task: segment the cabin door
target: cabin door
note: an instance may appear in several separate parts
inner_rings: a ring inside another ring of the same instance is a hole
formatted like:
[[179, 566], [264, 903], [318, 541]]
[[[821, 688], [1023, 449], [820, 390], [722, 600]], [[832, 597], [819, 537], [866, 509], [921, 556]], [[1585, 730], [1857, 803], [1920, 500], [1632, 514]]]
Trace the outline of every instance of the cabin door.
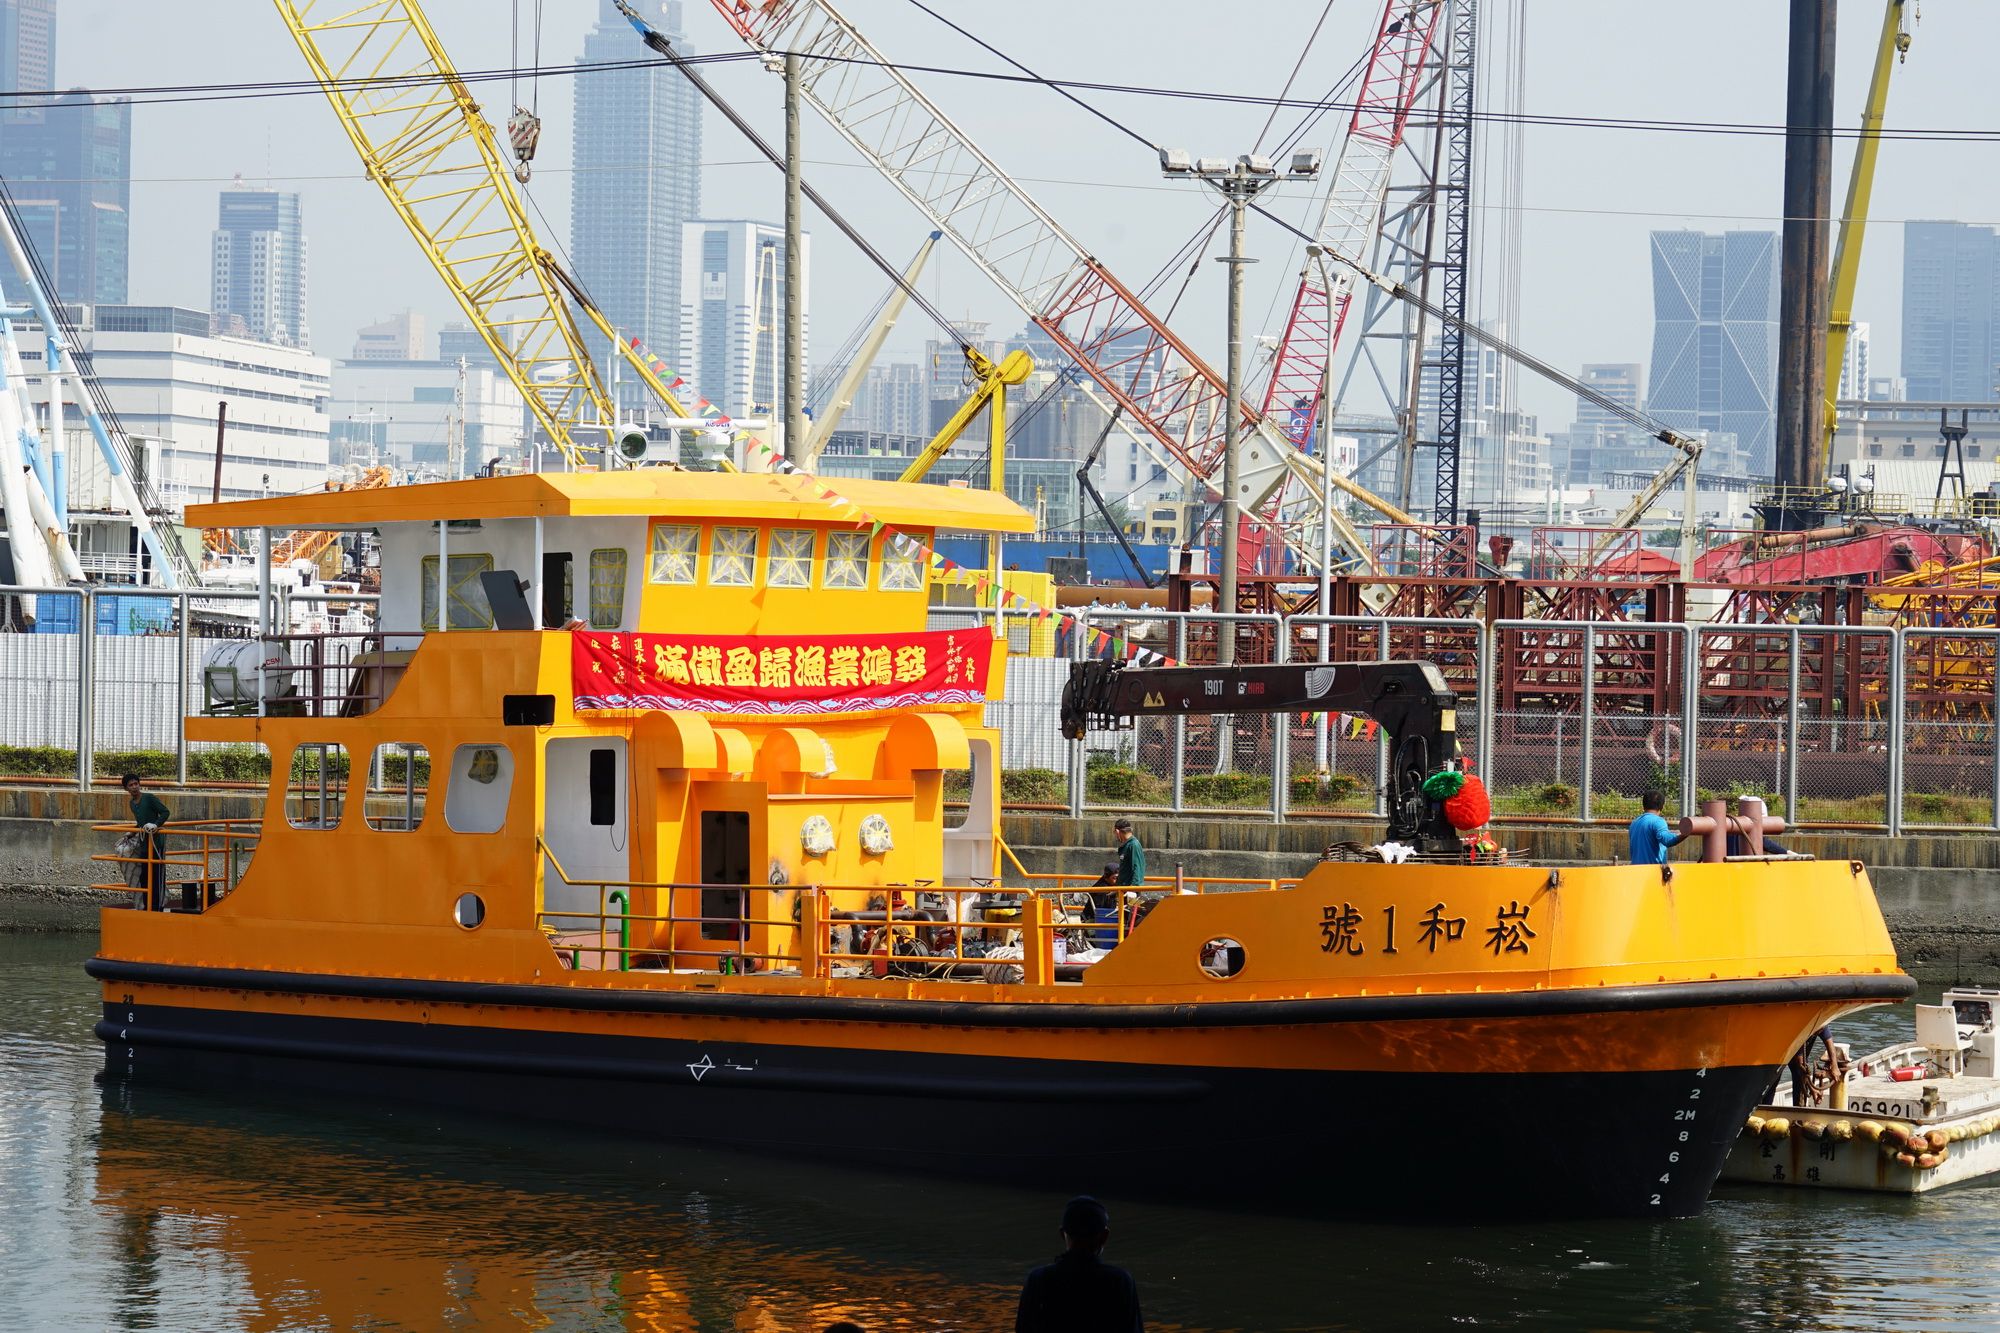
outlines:
[[748, 810], [704, 810], [700, 816], [701, 915], [704, 919], [700, 934], [703, 939], [747, 942], [746, 909], [747, 887], [751, 882], [751, 824]]
[[[632, 879], [629, 819], [627, 746], [624, 737], [592, 736], [551, 739], [545, 749], [546, 797], [542, 828], [546, 846], [571, 883], [567, 886], [545, 866], [545, 898], [548, 912], [584, 912], [591, 920], [580, 924], [594, 927], [601, 907], [600, 888]], [[579, 928], [579, 922], [561, 922], [563, 928]]]

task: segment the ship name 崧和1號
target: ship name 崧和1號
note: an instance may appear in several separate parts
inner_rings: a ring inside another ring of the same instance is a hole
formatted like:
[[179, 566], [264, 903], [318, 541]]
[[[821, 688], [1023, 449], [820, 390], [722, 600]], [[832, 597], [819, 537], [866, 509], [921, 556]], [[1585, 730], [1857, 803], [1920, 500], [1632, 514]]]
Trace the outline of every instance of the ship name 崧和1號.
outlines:
[[[1346, 901], [1324, 906], [1319, 924], [1322, 952], [1358, 956], [1374, 950], [1386, 954], [1398, 954], [1397, 907], [1393, 904], [1380, 909], [1379, 920], [1371, 925], [1367, 915]], [[1512, 953], [1528, 953], [1537, 933], [1530, 925], [1531, 906], [1512, 900], [1496, 910], [1494, 924], [1485, 928], [1483, 946], [1497, 956]], [[1438, 901], [1417, 919], [1413, 945], [1433, 955], [1464, 940], [1468, 924], [1467, 917], [1449, 915], [1446, 904]]]

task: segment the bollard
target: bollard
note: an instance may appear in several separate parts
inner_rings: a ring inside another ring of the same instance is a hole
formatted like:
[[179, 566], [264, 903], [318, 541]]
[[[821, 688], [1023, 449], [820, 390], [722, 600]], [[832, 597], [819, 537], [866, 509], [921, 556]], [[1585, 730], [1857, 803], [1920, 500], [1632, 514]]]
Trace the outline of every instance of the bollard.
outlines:
[[1679, 823], [1679, 831], [1685, 835], [1699, 835], [1703, 838], [1701, 862], [1721, 862], [1727, 860], [1727, 837], [1733, 832], [1745, 837], [1750, 857], [1763, 856], [1763, 836], [1784, 832], [1786, 825], [1782, 818], [1768, 815], [1763, 799], [1752, 796], [1740, 797], [1738, 814], [1730, 815], [1727, 800], [1717, 799], [1704, 802], [1701, 816], [1683, 816]]

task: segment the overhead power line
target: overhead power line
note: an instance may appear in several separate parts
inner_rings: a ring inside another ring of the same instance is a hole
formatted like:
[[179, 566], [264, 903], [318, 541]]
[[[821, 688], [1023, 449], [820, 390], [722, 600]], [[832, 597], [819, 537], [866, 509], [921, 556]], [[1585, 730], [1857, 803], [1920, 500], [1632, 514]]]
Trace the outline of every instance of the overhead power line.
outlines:
[[[918, 74], [1044, 86], [1082, 104], [1088, 112], [1135, 140], [1150, 145], [1150, 137], [1070, 95], [1085, 92], [1324, 113], [1350, 112], [1357, 108], [1350, 101], [1054, 78], [1033, 74], [883, 61], [883, 67]], [[22, 109], [79, 94], [98, 97], [124, 97], [139, 105], [324, 95], [324, 88], [313, 79], [251, 82], [0, 91], [0, 109]], [[1487, 109], [1473, 113], [1481, 123], [1639, 132], [1782, 138], [1788, 131], [1783, 122], [1711, 121], [1550, 113], [1512, 113]], [[469, 84], [537, 77], [597, 75], [659, 66], [662, 60], [643, 59], [461, 71], [460, 78]], [[1869, 136], [1886, 141], [2000, 143], [2000, 129], [1884, 128]], [[681, 57], [686, 63], [726, 65], [761, 60], [756, 52], [725, 52]], [[409, 80], [354, 78], [335, 82], [347, 86], [391, 86]], [[1841, 127], [1826, 132], [1833, 139], [1857, 139], [1865, 134], [1859, 127]], [[806, 53], [818, 63], [879, 63], [864, 60]]]

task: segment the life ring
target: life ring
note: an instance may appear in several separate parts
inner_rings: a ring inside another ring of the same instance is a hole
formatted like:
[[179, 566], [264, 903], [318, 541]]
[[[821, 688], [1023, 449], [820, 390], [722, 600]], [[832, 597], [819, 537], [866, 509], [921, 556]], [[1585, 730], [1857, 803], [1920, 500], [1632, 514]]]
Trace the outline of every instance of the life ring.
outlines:
[[1656, 764], [1664, 766], [1667, 762], [1666, 751], [1669, 745], [1678, 751], [1681, 739], [1681, 726], [1677, 723], [1668, 721], [1655, 724], [1648, 732], [1645, 745], [1647, 755]]

